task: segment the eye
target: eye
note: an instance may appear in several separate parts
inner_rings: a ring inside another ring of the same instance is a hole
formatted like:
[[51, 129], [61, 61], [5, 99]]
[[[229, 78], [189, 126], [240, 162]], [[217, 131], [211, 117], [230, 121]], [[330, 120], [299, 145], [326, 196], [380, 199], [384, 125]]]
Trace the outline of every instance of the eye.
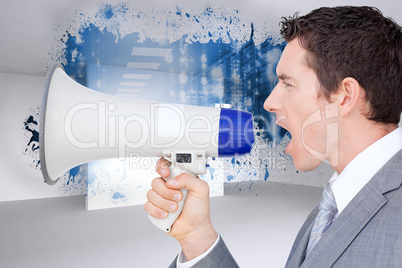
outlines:
[[285, 81], [283, 81], [284, 86], [287, 87], [291, 87], [293, 86]]

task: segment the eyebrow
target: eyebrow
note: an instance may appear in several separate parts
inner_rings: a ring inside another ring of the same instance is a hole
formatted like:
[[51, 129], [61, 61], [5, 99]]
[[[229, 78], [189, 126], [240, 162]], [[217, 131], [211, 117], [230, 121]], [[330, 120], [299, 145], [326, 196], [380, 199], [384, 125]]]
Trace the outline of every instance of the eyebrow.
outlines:
[[291, 81], [292, 78], [286, 74], [282, 73], [282, 74], [277, 75], [278, 79], [281, 80], [289, 80], [290, 79]]

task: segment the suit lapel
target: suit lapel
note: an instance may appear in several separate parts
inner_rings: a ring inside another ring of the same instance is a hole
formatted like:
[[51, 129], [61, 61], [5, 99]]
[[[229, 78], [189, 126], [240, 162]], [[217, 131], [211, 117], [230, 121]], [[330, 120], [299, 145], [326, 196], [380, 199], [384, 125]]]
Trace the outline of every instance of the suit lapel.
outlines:
[[287, 262], [286, 267], [300, 267], [304, 260], [305, 255], [305, 251], [309, 240], [309, 236], [312, 228], [314, 224], [314, 221], [319, 211], [318, 207], [316, 207], [310, 214], [306, 220], [299, 233], [295, 240], [291, 253]]
[[313, 250], [305, 260], [302, 267], [311, 267], [318, 264], [318, 267], [331, 267], [359, 233], [370, 220], [387, 201], [377, 190], [370, 187], [365, 187], [353, 200], [338, 217], [324, 234]]
[[315, 247], [303, 263], [301, 267], [312, 267], [310, 266], [328, 267], [332, 266], [375, 214], [388, 202], [383, 194], [398, 188], [401, 186], [402, 180], [400, 165], [402, 161], [402, 149], [368, 182], [343, 211], [324, 234]]

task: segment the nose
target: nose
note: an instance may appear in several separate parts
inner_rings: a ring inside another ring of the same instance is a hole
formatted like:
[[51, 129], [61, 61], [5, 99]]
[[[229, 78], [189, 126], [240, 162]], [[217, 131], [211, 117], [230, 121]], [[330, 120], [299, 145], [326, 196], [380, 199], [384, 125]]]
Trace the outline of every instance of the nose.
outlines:
[[277, 95], [278, 95], [277, 92], [278, 84], [272, 91], [265, 101], [263, 106], [265, 110], [266, 110], [269, 112], [277, 112], [280, 108], [280, 102]]

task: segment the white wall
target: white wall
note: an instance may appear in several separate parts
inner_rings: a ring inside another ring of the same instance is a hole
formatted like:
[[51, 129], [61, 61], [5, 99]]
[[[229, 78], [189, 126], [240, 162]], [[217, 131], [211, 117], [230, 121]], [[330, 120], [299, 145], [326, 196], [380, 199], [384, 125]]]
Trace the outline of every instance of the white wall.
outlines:
[[23, 123], [31, 112], [30, 109], [36, 110], [36, 107], [40, 105], [42, 101], [42, 96], [45, 77], [39, 76], [4, 73], [0, 73], [0, 117], [3, 128], [0, 132], [0, 168], [1, 172], [0, 183], [0, 202], [5, 201], [29, 199], [53, 197], [62, 195], [63, 191], [56, 187], [49, 186], [43, 182], [41, 171], [35, 168], [33, 162], [35, 156], [24, 154], [27, 145], [24, 127]]

